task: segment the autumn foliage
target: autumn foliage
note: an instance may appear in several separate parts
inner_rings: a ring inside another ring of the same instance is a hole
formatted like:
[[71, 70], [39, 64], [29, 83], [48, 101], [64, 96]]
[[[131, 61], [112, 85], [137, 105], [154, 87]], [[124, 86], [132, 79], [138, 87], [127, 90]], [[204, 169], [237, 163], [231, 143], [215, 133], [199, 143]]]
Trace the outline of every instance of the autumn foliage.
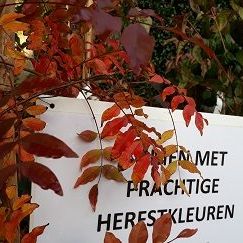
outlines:
[[[80, 131], [79, 138], [85, 142], [100, 141], [100, 147], [86, 152], [80, 159], [80, 175], [73, 188], [93, 182], [88, 196], [92, 209], [96, 208], [101, 177], [121, 183], [127, 180], [121, 173], [125, 170], [132, 170], [131, 178], [136, 186], [142, 181], [146, 173], [150, 173], [158, 188], [164, 185], [176, 171], [181, 169], [202, 175], [192, 161], [175, 161], [166, 167], [161, 162], [167, 157], [178, 152], [190, 153], [179, 143], [168, 145], [168, 141], [176, 135], [176, 129], [162, 132], [146, 125], [147, 116], [142, 109], [147, 101], [134, 92], [127, 78], [130, 74], [137, 80], [144, 78], [148, 84], [158, 83], [164, 86], [159, 95], [160, 99], [169, 103], [169, 112], [176, 110], [180, 106], [183, 110], [183, 115], [186, 125], [190, 124], [192, 117], [195, 117], [195, 124], [202, 135], [206, 121], [197, 110], [194, 100], [187, 96], [187, 91], [174, 85], [169, 81], [156, 73], [153, 66], [150, 62], [155, 42], [153, 38], [141, 23], [141, 19], [152, 17], [165, 29], [186, 39], [199, 46], [212, 58], [216, 58], [210, 48], [206, 46], [202, 39], [187, 36], [176, 28], [165, 28], [161, 17], [151, 9], [141, 10], [135, 8], [125, 11], [121, 1], [97, 0], [89, 6], [87, 1], [71, 0], [39, 1], [27, 0], [20, 4], [8, 4], [0, 6], [6, 8], [16, 5], [16, 11], [2, 15], [0, 19], [1, 34], [4, 38], [5, 51], [0, 57], [1, 68], [0, 111], [0, 157], [1, 161], [0, 174], [0, 239], [14, 243], [20, 222], [39, 206], [30, 202], [31, 197], [27, 195], [16, 195], [16, 188], [7, 186], [9, 178], [17, 174], [19, 179], [27, 178], [45, 190], [50, 189], [62, 197], [63, 191], [57, 177], [48, 167], [38, 163], [38, 157], [55, 158], [77, 158], [78, 156], [68, 145], [56, 137], [42, 132], [47, 124], [40, 117], [48, 107], [39, 104], [38, 101], [42, 95], [53, 96], [77, 97], [81, 93], [90, 93], [102, 100], [113, 102], [110, 108], [104, 111], [101, 118], [101, 129], [95, 118], [97, 131]], [[156, 221], [153, 231], [153, 242], [165, 242], [170, 235], [171, 223], [170, 215], [166, 214]], [[143, 222], [139, 222], [132, 230], [129, 237], [129, 242], [147, 242], [147, 229]], [[44, 232], [46, 225], [34, 229], [22, 238], [22, 243], [35, 242], [37, 237]], [[185, 229], [174, 239], [190, 237], [195, 234], [196, 230]], [[105, 242], [121, 242], [111, 233], [106, 233]], [[27, 39], [23, 42], [13, 38], [13, 33], [22, 33]], [[110, 147], [102, 147], [105, 139], [114, 139], [114, 145]], [[181, 177], [181, 189], [188, 193]], [[87, 41], [87, 35], [92, 35], [92, 39]], [[85, 95], [88, 105], [90, 100]]]

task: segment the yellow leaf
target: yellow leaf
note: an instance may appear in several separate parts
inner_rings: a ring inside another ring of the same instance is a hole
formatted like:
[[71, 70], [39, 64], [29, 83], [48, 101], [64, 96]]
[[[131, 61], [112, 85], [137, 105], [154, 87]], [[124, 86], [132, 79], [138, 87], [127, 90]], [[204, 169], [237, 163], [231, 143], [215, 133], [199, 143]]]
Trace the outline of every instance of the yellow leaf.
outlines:
[[174, 135], [174, 130], [169, 130], [167, 131], [166, 131], [162, 134], [160, 139], [156, 141], [158, 145], [159, 144], [160, 145], [172, 138]]
[[165, 157], [167, 157], [175, 153], [176, 151], [177, 153], [177, 145], [169, 145], [165, 147], [164, 146], [165, 153]]
[[190, 197], [190, 195], [185, 185], [181, 179], [180, 181], [180, 187], [187, 195], [188, 196]]
[[0, 19], [0, 25], [3, 25], [13, 21], [19, 18], [21, 18], [25, 16], [25, 15], [19, 13], [13, 12], [12, 13], [8, 13], [1, 16]]
[[166, 170], [170, 172], [171, 176], [172, 175], [176, 172], [178, 163], [177, 161], [174, 161], [168, 165], [166, 169]]
[[189, 161], [185, 160], [181, 160], [180, 162], [179, 160], [179, 165], [184, 169], [190, 172], [191, 173], [198, 173], [202, 178], [201, 172], [200, 172], [195, 164]]
[[17, 195], [16, 186], [10, 186], [6, 188], [6, 192], [7, 196], [10, 200], [14, 199]]

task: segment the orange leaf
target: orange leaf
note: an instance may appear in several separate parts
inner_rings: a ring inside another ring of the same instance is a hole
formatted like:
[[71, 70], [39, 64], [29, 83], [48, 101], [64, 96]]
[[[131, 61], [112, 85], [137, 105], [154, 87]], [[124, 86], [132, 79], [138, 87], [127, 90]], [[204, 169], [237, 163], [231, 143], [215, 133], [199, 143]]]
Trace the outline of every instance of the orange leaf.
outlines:
[[115, 166], [111, 165], [107, 165], [109, 164], [105, 165], [104, 165], [102, 169], [102, 173], [105, 178], [109, 180], [113, 180], [119, 182], [126, 182], [126, 180], [122, 174]]
[[97, 137], [98, 134], [95, 132], [90, 130], [86, 130], [84, 131], [79, 134], [78, 134], [81, 139], [86, 142], [90, 142], [94, 141]]
[[198, 230], [199, 229], [184, 229], [184, 230], [180, 232], [180, 233], [176, 238], [176, 239], [181, 238], [189, 238], [196, 234]]
[[106, 232], [105, 236], [104, 243], [123, 243], [117, 238], [116, 238], [114, 234], [110, 232]]
[[36, 227], [29, 233], [25, 235], [24, 236], [21, 241], [21, 243], [36, 243], [37, 241], [37, 237], [42, 234], [43, 234], [44, 230], [45, 230], [46, 226], [50, 225], [49, 224], [45, 225]]
[[137, 161], [133, 169], [132, 178], [133, 182], [135, 185], [135, 186], [142, 181], [147, 171], [151, 161], [151, 156], [150, 154], [146, 154]]
[[90, 189], [89, 194], [89, 200], [92, 208], [95, 213], [97, 201], [98, 195], [98, 184], [96, 184]]
[[99, 149], [89, 150], [83, 157], [82, 156], [80, 168], [82, 169], [83, 168], [90, 164], [95, 163], [99, 160], [102, 154], [102, 151]]
[[13, 32], [22, 31], [27, 31], [29, 28], [29, 24], [17, 21], [16, 20], [16, 19], [24, 17], [24, 15], [22, 14], [17, 13], [13, 12], [14, 13], [9, 13], [5, 14], [0, 17], [0, 23], [6, 32], [7, 31]]
[[38, 208], [38, 205], [33, 203], [27, 203], [29, 204], [25, 204], [18, 210], [13, 212], [10, 219], [5, 225], [5, 236], [8, 241], [12, 243], [16, 237], [16, 234], [20, 223], [25, 217], [29, 215], [37, 208]]
[[3, 25], [11, 22], [19, 18], [21, 18], [25, 16], [26, 15], [18, 13], [14, 12], [11, 12], [13, 13], [8, 13], [1, 16], [0, 19], [0, 25]]
[[135, 226], [134, 225], [129, 235], [129, 243], [146, 243], [148, 238], [148, 233], [147, 228], [144, 222], [142, 221], [138, 222]]
[[137, 109], [134, 111], [135, 115], [139, 116], [143, 116], [144, 118], [148, 118], [148, 115], [143, 112], [145, 111], [141, 108], [139, 109]]
[[101, 171], [101, 167], [99, 166], [95, 166], [93, 167], [87, 168], [77, 180], [74, 186], [74, 188], [76, 188], [80, 186], [81, 185], [87, 184], [88, 183], [96, 179], [99, 175]]
[[35, 116], [40, 115], [46, 112], [47, 108], [46, 106], [40, 105], [33, 105], [35, 106], [31, 106], [26, 109], [26, 112], [30, 115]]
[[13, 210], [16, 210], [22, 207], [23, 205], [31, 200], [31, 196], [29, 195], [22, 195], [21, 197], [16, 199], [13, 204]]
[[112, 119], [118, 116], [119, 115], [121, 111], [119, 107], [115, 104], [113, 106], [105, 110], [102, 115], [101, 120], [101, 125], [102, 127], [104, 122]]
[[14, 62], [14, 69], [13, 71], [14, 75], [17, 75], [22, 74], [20, 73], [24, 70], [26, 61], [25, 59], [15, 59]]
[[158, 219], [156, 220], [153, 227], [153, 231], [152, 235], [153, 243], [158, 243], [165, 242], [168, 238], [170, 234], [172, 225], [172, 219], [170, 214], [168, 213], [167, 213], [163, 215]]
[[106, 123], [103, 129], [101, 134], [101, 138], [103, 138], [117, 135], [118, 133], [122, 127], [126, 127], [128, 124], [128, 120], [126, 116], [121, 117], [117, 118], [116, 118]]
[[34, 131], [40, 131], [44, 129], [46, 125], [46, 123], [38, 118], [30, 117], [31, 118], [26, 118], [22, 120], [22, 122], [25, 127], [30, 129]]

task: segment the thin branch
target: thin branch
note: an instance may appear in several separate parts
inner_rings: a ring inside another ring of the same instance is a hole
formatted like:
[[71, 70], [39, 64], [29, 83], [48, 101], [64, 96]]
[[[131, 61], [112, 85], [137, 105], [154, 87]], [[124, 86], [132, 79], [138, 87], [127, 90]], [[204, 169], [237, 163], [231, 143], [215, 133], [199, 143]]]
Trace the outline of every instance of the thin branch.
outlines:
[[98, 184], [97, 182], [98, 185], [99, 183], [100, 182], [103, 169], [103, 147], [101, 135], [99, 129], [99, 128], [95, 115], [91, 106], [88, 99], [87, 98], [84, 93], [83, 90], [80, 90], [80, 91], [84, 97], [85, 100], [89, 108], [95, 123], [96, 128], [98, 135], [99, 141], [101, 152], [101, 161], [100, 166], [101, 168], [98, 180]]
[[[43, 2], [41, 1], [37, 2], [39, 1], [35, 2], [37, 1], [30, 2], [32, 1], [28, 1], [27, 3], [13, 3], [1, 4], [0, 7], [1, 8], [13, 6], [17, 5], [32, 4], [42, 4]], [[63, 5], [66, 6], [66, 5], [71, 6], [75, 6], [75, 5], [70, 3], [54, 2], [46, 2], [49, 4]]]
[[[179, 158], [179, 145], [177, 131], [174, 120], [171, 110], [168, 108], [168, 109], [171, 119], [175, 133], [175, 136], [177, 148], [177, 161]], [[177, 167], [179, 175], [179, 179], [181, 180], [181, 176], [180, 169], [178, 165], [178, 161], [177, 163]]]
[[[111, 76], [105, 75], [100, 75], [98, 76], [97, 76], [85, 79], [86, 80], [81, 79], [75, 80], [71, 82], [66, 83], [62, 85], [50, 88], [44, 91], [40, 91], [39, 93], [36, 93], [28, 98], [21, 101], [16, 105], [21, 105], [31, 100], [40, 96], [41, 95], [45, 94], [59, 90], [61, 90], [70, 86], [72, 86], [79, 83], [93, 81], [99, 80], [112, 78]], [[13, 109], [15, 107], [11, 106], [1, 112], [0, 114], [0, 118], [2, 116]]]

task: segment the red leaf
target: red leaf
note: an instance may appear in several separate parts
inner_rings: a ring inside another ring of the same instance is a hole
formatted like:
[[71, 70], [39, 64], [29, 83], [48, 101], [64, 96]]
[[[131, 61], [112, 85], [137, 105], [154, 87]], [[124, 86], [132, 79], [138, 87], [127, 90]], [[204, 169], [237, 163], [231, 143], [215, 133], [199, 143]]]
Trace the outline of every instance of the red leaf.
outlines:
[[43, 91], [50, 88], [56, 87], [61, 84], [59, 79], [50, 78], [32, 77], [31, 77], [26, 79], [17, 87], [17, 90], [19, 94], [32, 93], [36, 92]]
[[79, 16], [75, 16], [76, 20], [76, 22], [81, 20], [90, 21], [91, 21], [95, 31], [96, 36], [97, 35], [109, 34], [111, 33], [120, 32], [122, 26], [122, 22], [120, 17], [116, 17], [111, 15], [100, 9], [83, 8], [80, 12]]
[[80, 36], [76, 34], [72, 34], [69, 40], [69, 44], [72, 52], [73, 57], [76, 63], [79, 64], [84, 60], [85, 52], [85, 45], [84, 40], [80, 38]]
[[122, 174], [115, 166], [111, 165], [107, 165], [109, 164], [105, 165], [104, 165], [102, 169], [102, 173], [105, 178], [109, 180], [113, 180], [119, 182], [126, 182], [126, 180]]
[[55, 77], [56, 75], [57, 70], [57, 66], [56, 62], [51, 59], [47, 56], [42, 55], [38, 60], [39, 61], [32, 61], [35, 71], [39, 73], [43, 74], [49, 77]]
[[144, 66], [148, 64], [151, 58], [153, 50], [155, 43], [154, 39], [148, 34], [143, 26], [137, 23], [135, 24], [131, 24], [127, 27], [124, 30], [121, 37], [121, 42], [125, 49], [129, 57], [131, 67], [135, 73], [139, 73], [140, 72], [140, 68], [142, 65]]
[[92, 16], [92, 23], [94, 27], [96, 35], [100, 35], [110, 33], [121, 32], [122, 22], [120, 17], [115, 17], [107, 13], [102, 10], [98, 9], [97, 9], [93, 11]]
[[164, 84], [170, 84], [170, 81], [164, 78], [164, 77], [157, 74], [155, 74], [150, 80], [150, 82], [162, 84], [166, 83]]
[[142, 181], [146, 173], [151, 162], [151, 156], [150, 154], [146, 154], [137, 161], [133, 169], [132, 178], [133, 182], [135, 185], [135, 186]]
[[204, 124], [204, 120], [202, 115], [201, 114], [201, 113], [196, 112], [195, 117], [195, 122], [196, 126], [200, 132], [201, 135], [203, 135]]
[[151, 171], [151, 175], [156, 185], [156, 188], [160, 188], [162, 181], [161, 175], [160, 174], [157, 169], [153, 166]]
[[186, 96], [185, 95], [186, 102], [187, 100], [188, 105], [196, 107], [196, 104], [194, 99], [190, 97]]
[[92, 208], [95, 213], [97, 201], [98, 195], [98, 184], [96, 184], [90, 189], [89, 194], [89, 200]]
[[14, 118], [9, 118], [11, 119], [7, 119], [0, 122], [0, 138], [2, 138], [10, 129], [14, 124], [14, 123], [16, 119]]
[[84, 131], [79, 134], [78, 134], [81, 139], [86, 142], [91, 142], [95, 140], [97, 138], [98, 134], [95, 132], [90, 130], [86, 130]]
[[16, 142], [8, 142], [10, 143], [5, 143], [0, 145], [0, 160], [2, 159], [13, 150], [16, 144]]
[[17, 168], [16, 165], [12, 165], [8, 166], [0, 170], [0, 191], [4, 185], [9, 177], [14, 175], [14, 172], [15, 174]]
[[196, 234], [198, 230], [199, 229], [184, 229], [184, 230], [180, 232], [180, 233], [176, 238], [176, 239], [181, 238], [189, 238]]
[[63, 192], [60, 184], [56, 176], [55, 175], [49, 168], [42, 164], [35, 162], [31, 162], [33, 163], [19, 163], [19, 165], [18, 166], [21, 174], [26, 177], [31, 181], [35, 183], [45, 190], [51, 189], [52, 190], [57, 194], [61, 196], [63, 196]]
[[116, 238], [114, 234], [109, 232], [106, 232], [105, 236], [104, 243], [123, 243], [117, 238]]
[[138, 222], [135, 226], [134, 225], [130, 233], [129, 238], [129, 243], [146, 243], [148, 238], [148, 233], [147, 228], [144, 222], [142, 221]]
[[96, 179], [99, 175], [101, 171], [101, 167], [99, 166], [95, 166], [93, 167], [87, 168], [77, 180], [74, 186], [74, 188], [76, 188], [80, 186], [81, 185], [87, 184], [88, 183]]
[[167, 87], [163, 90], [163, 91], [161, 95], [162, 100], [165, 101], [167, 96], [174, 94], [176, 90], [175, 87], [171, 86]]
[[101, 134], [101, 138], [103, 138], [117, 135], [120, 130], [122, 127], [126, 127], [128, 124], [128, 120], [126, 116], [124, 116], [122, 117], [116, 118], [111, 121], [107, 122], [104, 127]]
[[191, 119], [191, 118], [194, 114], [196, 110], [195, 111], [195, 107], [190, 105], [186, 105], [183, 111], [183, 116], [186, 123], [186, 126], [189, 126]]
[[37, 237], [41, 235], [41, 233], [42, 235], [45, 229], [49, 224], [45, 225], [36, 227], [29, 233], [25, 235], [24, 236], [21, 241], [21, 243], [36, 243], [37, 241]]
[[153, 237], [153, 243], [156, 243], [165, 242], [169, 236], [171, 231], [172, 223], [172, 219], [170, 214], [168, 213], [165, 214], [160, 217], [160, 218], [155, 221], [153, 228], [152, 239]]
[[95, 163], [101, 158], [102, 152], [100, 149], [89, 150], [86, 154], [85, 153], [81, 160], [81, 165], [80, 167], [81, 169], [85, 167], [90, 164]]
[[119, 115], [121, 111], [119, 107], [115, 104], [113, 106], [105, 110], [102, 115], [101, 120], [101, 125], [102, 127], [104, 122], [112, 119], [118, 116]]
[[25, 150], [29, 153], [34, 154], [39, 157], [56, 158], [66, 157], [69, 158], [78, 158], [78, 155], [62, 141], [55, 137], [51, 135], [43, 133], [36, 133], [28, 135], [27, 136], [20, 140], [20, 142]]
[[161, 17], [154, 12], [154, 10], [150, 9], [143, 9], [133, 8], [129, 10], [128, 17], [150, 17], [148, 16], [154, 17], [162, 23], [162, 21], [163, 21]]
[[114, 145], [112, 149], [112, 151], [111, 155], [113, 159], [115, 159], [119, 157], [126, 148], [130, 147], [137, 135], [136, 130], [134, 129], [129, 129], [129, 130], [123, 133], [119, 134], [119, 135], [116, 139]]
[[178, 95], [174, 97], [173, 98], [171, 102], [171, 107], [172, 111], [175, 111], [179, 105], [183, 103], [185, 100], [185, 98], [183, 96], [179, 95]]

